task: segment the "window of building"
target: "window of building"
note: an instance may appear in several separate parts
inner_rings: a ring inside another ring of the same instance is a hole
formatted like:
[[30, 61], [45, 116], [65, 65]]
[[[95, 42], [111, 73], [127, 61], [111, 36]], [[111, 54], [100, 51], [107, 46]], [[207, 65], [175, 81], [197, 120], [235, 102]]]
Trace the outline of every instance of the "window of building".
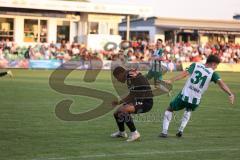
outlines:
[[68, 40], [69, 42], [70, 28], [70, 22], [68, 21], [58, 21], [57, 24], [57, 42], [60, 43], [63, 41], [63, 40], [67, 42]]
[[13, 41], [14, 35], [14, 19], [10, 18], [0, 18], [0, 40], [4, 40], [9, 39], [7, 40]]
[[[171, 31], [165, 31], [165, 41], [167, 41], [174, 42], [175, 38], [174, 31], [170, 30]], [[179, 35], [177, 35], [178, 40], [177, 38], [178, 43], [180, 41], [182, 41], [182, 37]]]
[[224, 35], [219, 34], [215, 34], [209, 33], [211, 34], [205, 34], [208, 35], [209, 39], [209, 43], [216, 44], [216, 43], [225, 42], [226, 40], [224, 36]]
[[137, 31], [136, 34], [137, 40], [142, 39], [140, 40], [149, 39], [149, 31]]
[[40, 23], [40, 42], [44, 43], [47, 42], [47, 20], [41, 20]]
[[31, 19], [25, 19], [24, 22], [24, 42], [47, 42], [47, 20]]
[[25, 19], [24, 22], [24, 42], [37, 42], [38, 40], [38, 21], [36, 18], [35, 20], [31, 19]]
[[119, 34], [122, 38], [122, 40], [126, 40], [126, 31], [119, 31]]
[[194, 33], [190, 35], [190, 41], [193, 42], [198, 42], [198, 34]]
[[90, 22], [89, 25], [89, 34], [98, 34], [99, 32], [99, 23], [97, 22]]
[[235, 43], [235, 35], [229, 35], [228, 38], [228, 42], [233, 43]]
[[177, 42], [186, 42], [197, 43], [198, 41], [198, 33], [193, 31], [192, 33], [184, 32], [180, 32], [177, 36]]

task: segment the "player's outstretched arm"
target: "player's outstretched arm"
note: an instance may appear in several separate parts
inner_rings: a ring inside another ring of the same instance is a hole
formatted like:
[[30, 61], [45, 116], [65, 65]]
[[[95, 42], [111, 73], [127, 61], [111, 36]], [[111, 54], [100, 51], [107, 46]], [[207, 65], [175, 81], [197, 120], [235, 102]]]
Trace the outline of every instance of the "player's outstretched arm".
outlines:
[[171, 84], [175, 82], [176, 81], [180, 80], [188, 76], [189, 74], [189, 72], [187, 71], [182, 71], [181, 73], [173, 77], [169, 80], [165, 81], [168, 83], [172, 83]]
[[223, 81], [224, 80], [218, 80], [217, 83], [222, 90], [226, 93], [228, 94], [230, 103], [233, 104], [235, 99], [235, 96], [234, 95], [229, 88]]

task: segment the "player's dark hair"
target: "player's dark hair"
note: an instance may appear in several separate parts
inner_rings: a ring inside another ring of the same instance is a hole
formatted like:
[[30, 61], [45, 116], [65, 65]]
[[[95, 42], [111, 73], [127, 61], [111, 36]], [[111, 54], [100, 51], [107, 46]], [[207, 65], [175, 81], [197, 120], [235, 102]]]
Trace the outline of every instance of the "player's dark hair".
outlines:
[[160, 39], [157, 39], [158, 42], [159, 40], [162, 44], [163, 40], [159, 38]]
[[214, 55], [209, 55], [206, 62], [207, 64], [214, 63], [219, 64], [220, 62], [220, 60], [218, 56]]
[[117, 67], [113, 70], [113, 73], [114, 77], [117, 77], [120, 73], [125, 72], [126, 72], [126, 69], [122, 68], [124, 67], [119, 66]]

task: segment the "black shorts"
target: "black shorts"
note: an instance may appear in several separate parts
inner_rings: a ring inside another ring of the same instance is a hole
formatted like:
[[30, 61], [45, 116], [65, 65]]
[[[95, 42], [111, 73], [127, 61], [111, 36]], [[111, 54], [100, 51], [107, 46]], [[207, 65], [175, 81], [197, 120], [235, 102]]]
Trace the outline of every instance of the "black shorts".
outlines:
[[153, 105], [153, 99], [143, 99], [145, 100], [135, 101], [134, 104], [135, 110], [135, 114], [144, 113], [145, 113], [151, 110]]

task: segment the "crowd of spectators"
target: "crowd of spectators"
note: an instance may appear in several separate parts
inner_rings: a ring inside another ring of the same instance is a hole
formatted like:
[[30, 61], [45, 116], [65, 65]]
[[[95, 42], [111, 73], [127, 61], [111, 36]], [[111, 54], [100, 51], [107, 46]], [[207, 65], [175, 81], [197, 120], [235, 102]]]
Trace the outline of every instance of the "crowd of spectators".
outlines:
[[[154, 43], [150, 43], [145, 40], [134, 41], [130, 43], [126, 42], [121, 44], [117, 49], [110, 47], [104, 50], [88, 50], [85, 46], [81, 44], [75, 43], [70, 44], [69, 42], [62, 41], [62, 43], [52, 44], [54, 43], [46, 44], [48, 43], [38, 44], [34, 46], [23, 47], [19, 47], [16, 43], [5, 40], [0, 42], [0, 60], [19, 60], [25, 59], [40, 60], [61, 59], [66, 61], [71, 60], [87, 60], [91, 59], [112, 60], [120, 60], [134, 62], [148, 62], [150, 61], [156, 47]], [[216, 44], [207, 43], [203, 45], [201, 44], [196, 44], [186, 43], [182, 42], [174, 44], [168, 41], [162, 44], [163, 52], [163, 59], [166, 61], [179, 63], [184, 62], [205, 62], [208, 55], [213, 54], [218, 55], [223, 63], [240, 63], [240, 45], [232, 43], [214, 43]]]
[[[162, 45], [163, 50], [163, 54], [165, 61], [180, 62], [205, 62], [207, 58], [210, 54], [218, 55], [220, 58], [222, 63], [240, 63], [240, 44], [230, 43], [223, 43], [225, 42], [217, 43], [195, 44], [180, 42], [175, 44], [167, 41]], [[144, 57], [148, 56], [146, 57], [150, 58], [155, 48], [154, 44], [150, 44], [145, 41], [139, 41], [132, 44], [135, 55], [139, 55], [139, 52]], [[139, 56], [135, 56], [134, 58]]]

